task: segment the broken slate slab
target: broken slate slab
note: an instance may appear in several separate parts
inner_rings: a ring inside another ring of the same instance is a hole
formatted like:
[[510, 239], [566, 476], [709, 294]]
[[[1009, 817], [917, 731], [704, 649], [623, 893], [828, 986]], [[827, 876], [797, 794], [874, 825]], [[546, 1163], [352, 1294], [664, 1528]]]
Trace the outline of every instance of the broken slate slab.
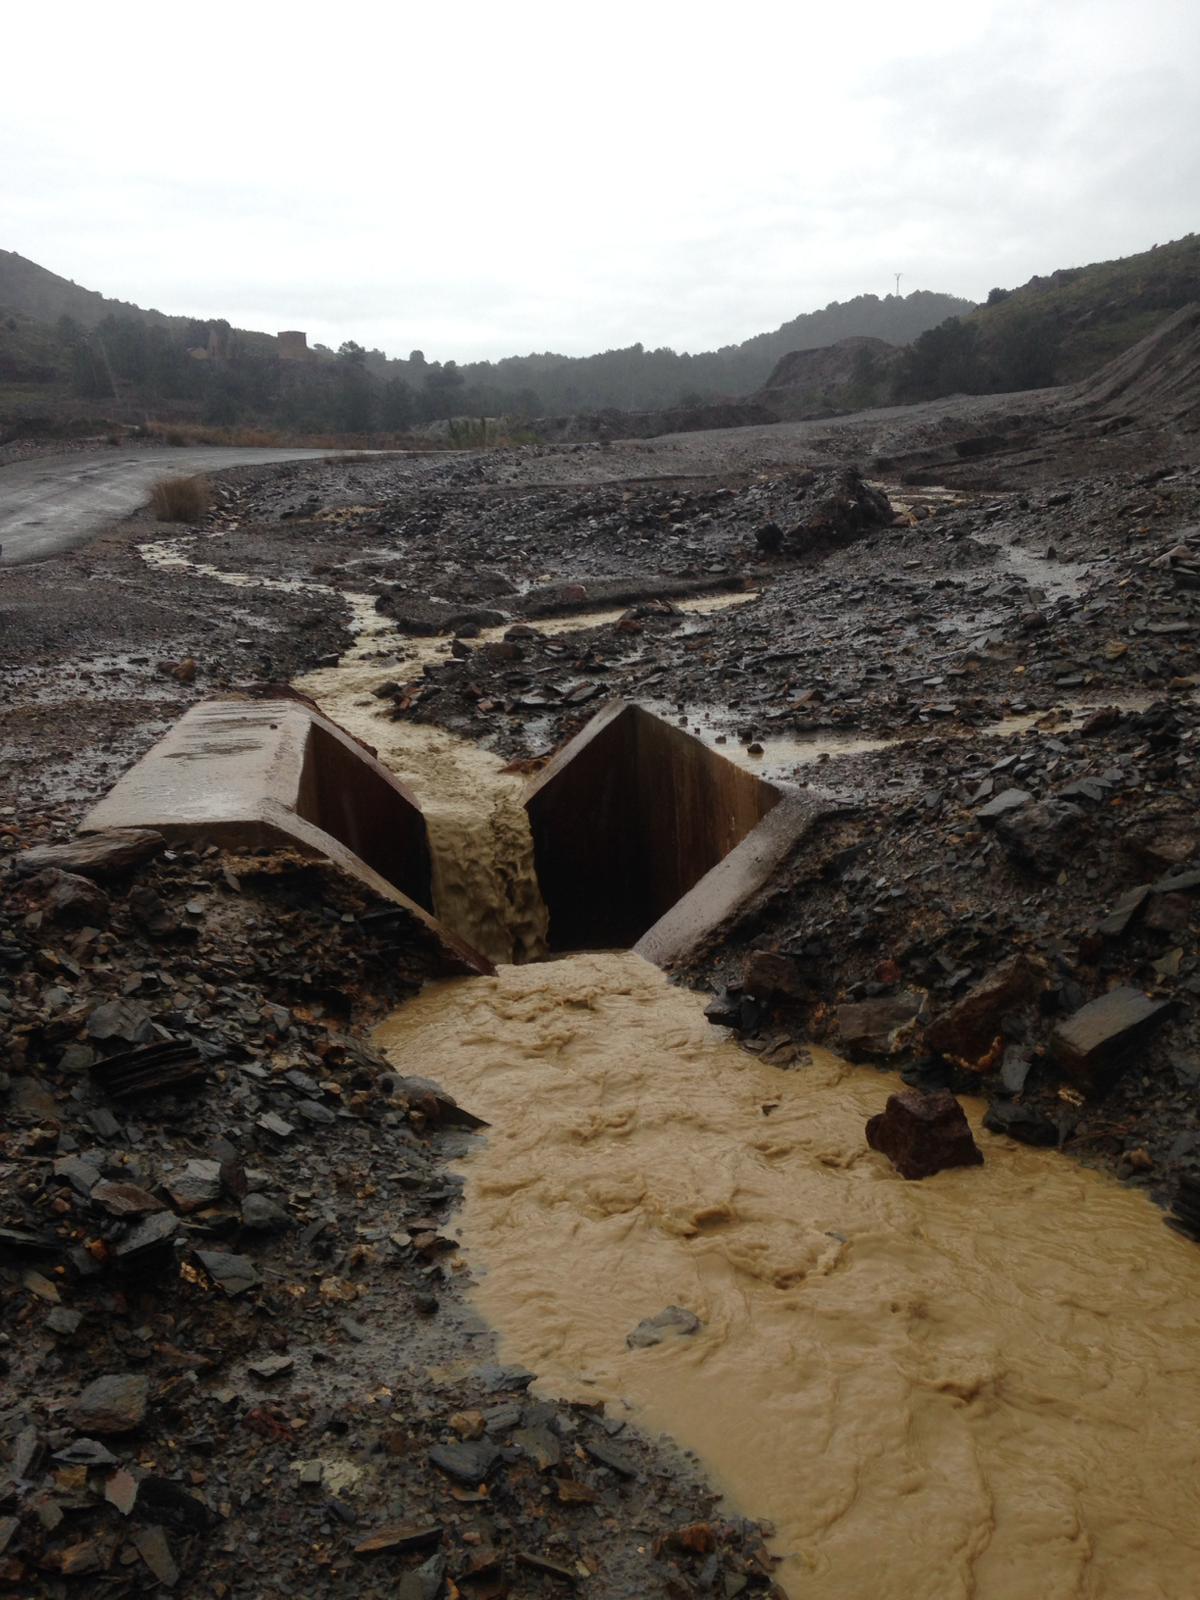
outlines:
[[90, 1013], [86, 1025], [89, 1036], [98, 1040], [117, 1039], [131, 1044], [144, 1043], [154, 1038], [153, 1023], [145, 1009], [131, 1000], [122, 998], [105, 1002]]
[[1056, 1027], [1051, 1040], [1051, 1053], [1067, 1075], [1088, 1088], [1103, 1088], [1117, 1075], [1134, 1049], [1145, 1042], [1170, 1016], [1173, 1007], [1169, 1001], [1156, 1001], [1132, 986], [1121, 986], [1090, 1002]]
[[171, 1174], [164, 1182], [163, 1186], [176, 1210], [188, 1214], [216, 1201], [221, 1196], [222, 1186], [219, 1161], [194, 1159], [188, 1161], [181, 1172]]
[[589, 1457], [623, 1478], [632, 1479], [637, 1477], [637, 1467], [629, 1458], [606, 1443], [595, 1440], [585, 1440], [582, 1446]]
[[354, 1546], [354, 1554], [371, 1554], [383, 1551], [410, 1551], [428, 1547], [439, 1542], [444, 1534], [443, 1525], [435, 1523], [407, 1523], [389, 1525], [378, 1530]]
[[1150, 885], [1139, 885], [1129, 891], [1118, 899], [1110, 912], [1097, 923], [1096, 931], [1104, 937], [1118, 938], [1124, 934], [1152, 891]]
[[101, 1206], [110, 1216], [123, 1217], [142, 1215], [164, 1212], [167, 1208], [162, 1201], [145, 1189], [131, 1182], [107, 1180], [101, 1180], [91, 1188], [90, 1197], [93, 1203]]
[[248, 1370], [262, 1380], [271, 1380], [281, 1376], [293, 1369], [294, 1361], [293, 1357], [282, 1355], [274, 1355], [248, 1364]]
[[148, 1402], [149, 1384], [146, 1375], [126, 1373], [105, 1375], [96, 1379], [83, 1390], [70, 1409], [71, 1422], [84, 1433], [106, 1435], [129, 1432], [139, 1427], [144, 1419]]
[[471, 1487], [478, 1487], [486, 1478], [501, 1455], [499, 1448], [488, 1440], [484, 1440], [435, 1445], [429, 1452], [430, 1461], [449, 1476]]
[[143, 1561], [161, 1585], [172, 1589], [179, 1579], [179, 1570], [172, 1555], [164, 1530], [161, 1526], [154, 1525], [135, 1530], [132, 1535], [133, 1542]]
[[102, 880], [124, 873], [156, 854], [166, 843], [164, 835], [148, 829], [115, 829], [85, 835], [63, 844], [36, 846], [19, 854], [14, 863], [18, 875], [31, 874], [51, 867]]
[[919, 1180], [948, 1168], [982, 1164], [983, 1157], [976, 1144], [964, 1112], [952, 1093], [944, 1089], [927, 1093], [913, 1088], [889, 1096], [885, 1110], [869, 1119], [866, 1126], [867, 1143], [886, 1156], [905, 1179]]
[[912, 1024], [919, 1019], [925, 998], [913, 992], [902, 992], [894, 996], [872, 999], [842, 1005], [837, 1008], [837, 1023], [843, 1050], [852, 1055], [888, 1056], [899, 1048]]
[[47, 1330], [60, 1337], [71, 1337], [78, 1329], [82, 1321], [82, 1312], [59, 1305], [53, 1307], [46, 1319], [45, 1325]]
[[421, 1566], [402, 1575], [394, 1592], [396, 1600], [437, 1600], [442, 1593], [448, 1562], [447, 1556], [440, 1551], [429, 1557]]
[[663, 1311], [649, 1318], [643, 1319], [626, 1338], [626, 1344], [631, 1349], [648, 1348], [659, 1344], [669, 1337], [695, 1334], [700, 1329], [701, 1323], [695, 1313], [677, 1306], [669, 1306]]
[[115, 1247], [114, 1256], [118, 1264], [124, 1269], [139, 1268], [156, 1263], [165, 1256], [180, 1225], [179, 1219], [172, 1213], [164, 1210], [147, 1217], [140, 1223]]
[[1004, 1016], [1032, 1000], [1044, 983], [1043, 971], [1026, 956], [1019, 954], [992, 969], [961, 998], [939, 1014], [926, 1028], [926, 1042], [937, 1054], [971, 1070], [991, 1070], [999, 1057], [994, 1048], [1001, 1035]]
[[286, 1210], [268, 1197], [259, 1193], [251, 1193], [246, 1195], [241, 1204], [242, 1224], [247, 1230], [265, 1233], [284, 1231], [294, 1226], [293, 1218]]
[[230, 1252], [211, 1250], [197, 1250], [196, 1255], [205, 1270], [217, 1285], [228, 1295], [235, 1296], [255, 1286], [259, 1281], [259, 1276], [252, 1262], [247, 1257]]
[[994, 1134], [1007, 1136], [1031, 1146], [1052, 1147], [1059, 1143], [1059, 1130], [1057, 1124], [1044, 1114], [1031, 1106], [1006, 1100], [991, 1103], [983, 1120], [983, 1127]]
[[977, 819], [986, 823], [994, 822], [999, 818], [1019, 809], [1031, 801], [1033, 797], [1031, 793], [1017, 788], [1010, 788], [1003, 791], [985, 805], [979, 808], [975, 814]]

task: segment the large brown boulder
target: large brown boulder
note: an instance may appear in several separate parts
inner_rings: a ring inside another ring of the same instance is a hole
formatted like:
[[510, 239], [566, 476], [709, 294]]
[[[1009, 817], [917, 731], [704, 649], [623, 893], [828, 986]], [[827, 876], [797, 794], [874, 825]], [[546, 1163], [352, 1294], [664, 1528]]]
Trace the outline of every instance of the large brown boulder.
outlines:
[[930, 1092], [908, 1089], [889, 1096], [885, 1111], [869, 1119], [865, 1128], [868, 1145], [886, 1155], [905, 1179], [921, 1179], [947, 1168], [982, 1164], [983, 1160], [961, 1106], [948, 1089]]

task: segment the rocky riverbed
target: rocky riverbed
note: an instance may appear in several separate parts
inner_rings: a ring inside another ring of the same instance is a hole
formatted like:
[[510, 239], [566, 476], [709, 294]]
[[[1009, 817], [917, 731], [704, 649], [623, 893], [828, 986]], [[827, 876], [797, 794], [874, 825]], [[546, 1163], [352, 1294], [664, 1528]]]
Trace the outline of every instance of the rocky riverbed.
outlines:
[[[148, 845], [145, 859], [105, 864], [25, 852], [68, 840], [86, 808], [195, 699], [298, 677], [343, 655], [366, 596], [399, 632], [377, 648], [376, 710], [448, 729], [532, 770], [611, 695], [637, 698], [772, 778], [817, 791], [822, 814], [767, 892], [677, 976], [713, 993], [712, 1016], [778, 1071], [799, 1072], [812, 1042], [989, 1099], [992, 1131], [1104, 1166], [1193, 1225], [1200, 1168], [1196, 823], [1200, 472], [1186, 459], [1075, 473], [1060, 459], [1038, 482], [917, 491], [820, 447], [803, 456], [770, 429], [738, 437], [247, 470], [220, 479], [214, 512], [201, 529], [156, 526], [144, 515], [68, 556], [2, 574], [0, 1037], [5, 1052], [0, 1294], [4, 1298], [0, 1572], [23, 1592], [325, 1593], [468, 1594], [734, 1594], [772, 1583], [757, 1531], [724, 1515], [687, 1462], [610, 1412], [529, 1399], [528, 1375], [498, 1367], [490, 1335], [462, 1302], [453, 1174], [471, 1110], [396, 1074], [366, 1043], [368, 1028], [439, 966], [365, 893], [292, 858]], [[113, 1093], [122, 1070], [150, 1072], [141, 1093]]]

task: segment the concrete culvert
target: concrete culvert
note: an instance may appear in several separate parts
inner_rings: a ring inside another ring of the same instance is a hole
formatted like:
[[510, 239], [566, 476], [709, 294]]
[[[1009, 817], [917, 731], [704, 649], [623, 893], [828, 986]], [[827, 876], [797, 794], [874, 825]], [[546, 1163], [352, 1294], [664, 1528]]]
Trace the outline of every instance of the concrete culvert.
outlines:
[[636, 704], [617, 701], [606, 707], [552, 759], [531, 787], [526, 799], [540, 885], [550, 918], [549, 944], [553, 951], [631, 947], [762, 823], [783, 799], [783, 790], [745, 771]]

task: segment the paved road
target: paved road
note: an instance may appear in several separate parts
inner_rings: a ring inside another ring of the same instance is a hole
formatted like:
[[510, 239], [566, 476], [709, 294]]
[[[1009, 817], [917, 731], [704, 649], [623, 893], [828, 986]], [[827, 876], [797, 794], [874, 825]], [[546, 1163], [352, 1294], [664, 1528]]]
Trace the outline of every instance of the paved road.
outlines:
[[42, 457], [0, 466], [0, 566], [40, 561], [89, 540], [110, 524], [136, 510], [148, 500], [153, 484], [164, 476], [279, 461], [300, 460], [329, 454], [318, 450], [197, 447], [171, 448], [166, 447]]

